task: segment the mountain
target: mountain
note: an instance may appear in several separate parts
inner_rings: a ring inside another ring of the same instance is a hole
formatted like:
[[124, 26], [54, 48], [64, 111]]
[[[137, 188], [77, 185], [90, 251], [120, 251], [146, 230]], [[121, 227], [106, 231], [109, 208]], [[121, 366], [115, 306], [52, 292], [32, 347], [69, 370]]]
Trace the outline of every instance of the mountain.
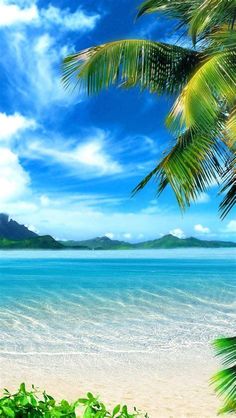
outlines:
[[156, 249], [191, 248], [219, 248], [236, 247], [236, 243], [232, 242], [220, 241], [210, 241], [202, 240], [192, 237], [181, 239], [175, 236], [168, 234], [158, 239], [139, 243], [135, 244], [135, 248], [146, 249]]
[[208, 241], [202, 240], [192, 237], [181, 239], [170, 234], [157, 239], [138, 243], [130, 243], [123, 241], [113, 240], [105, 236], [92, 239], [77, 241], [57, 241], [49, 235], [41, 236], [31, 231], [25, 226], [9, 218], [7, 214], [0, 213], [0, 249], [56, 249], [93, 250], [116, 250], [139, 249], [164, 249], [187, 248], [227, 248], [236, 247], [236, 243], [232, 242], [218, 241]]
[[31, 238], [20, 240], [12, 240], [5, 238], [0, 238], [0, 249], [48, 249], [53, 250], [64, 249], [65, 247], [49, 235], [45, 235], [47, 236], [38, 236]]
[[123, 241], [113, 240], [105, 236], [101, 237], [97, 237], [93, 239], [91, 239], [80, 241], [61, 241], [61, 242], [64, 246], [73, 248], [78, 249], [102, 250], [117, 249], [129, 249], [133, 247], [133, 245], [129, 243]]
[[92, 239], [80, 241], [72, 241], [60, 242], [66, 247], [77, 249], [102, 250], [109, 250], [134, 249], [164, 249], [187, 248], [227, 248], [236, 247], [236, 243], [232, 242], [218, 241], [207, 241], [198, 239], [193, 237], [182, 239], [179, 238], [170, 234], [168, 234], [158, 239], [132, 244], [124, 241], [112, 240], [107, 237], [99, 237]]
[[11, 219], [10, 219], [8, 215], [3, 213], [0, 213], [0, 239], [5, 238], [11, 240], [22, 240], [30, 238], [34, 238], [38, 236], [37, 234], [32, 231], [29, 230], [26, 226], [22, 225]]
[[44, 236], [40, 236], [34, 232], [29, 230], [26, 226], [22, 225], [15, 221], [9, 218], [8, 214], [0, 213], [0, 249], [62, 249], [65, 247], [60, 243], [55, 240], [55, 239], [48, 235]]

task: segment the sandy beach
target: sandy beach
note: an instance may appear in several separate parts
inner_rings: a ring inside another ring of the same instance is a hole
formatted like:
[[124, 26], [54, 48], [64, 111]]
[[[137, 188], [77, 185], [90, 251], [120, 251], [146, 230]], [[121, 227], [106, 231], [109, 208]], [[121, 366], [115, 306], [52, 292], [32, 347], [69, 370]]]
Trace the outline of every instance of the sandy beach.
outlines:
[[131, 407], [135, 405], [141, 410], [148, 413], [150, 418], [183, 418], [187, 417], [206, 418], [217, 417], [216, 411], [220, 404], [209, 384], [209, 378], [216, 369], [217, 365], [215, 361], [209, 357], [207, 362], [206, 352], [185, 352], [179, 353], [167, 352], [157, 358], [151, 355], [147, 356], [142, 355], [142, 363], [135, 363], [133, 355], [123, 357], [119, 355], [116, 359], [109, 355], [106, 360], [96, 356], [82, 356], [76, 355], [56, 356], [52, 357], [48, 355], [36, 356], [19, 356], [11, 361], [11, 373], [5, 369], [4, 364], [1, 365], [1, 387], [5, 386], [14, 390], [21, 381], [25, 381], [29, 385], [36, 382], [38, 387], [46, 390], [58, 400], [63, 398], [74, 400], [78, 397], [83, 397], [89, 391], [97, 395], [111, 407], [118, 403], [127, 404]]

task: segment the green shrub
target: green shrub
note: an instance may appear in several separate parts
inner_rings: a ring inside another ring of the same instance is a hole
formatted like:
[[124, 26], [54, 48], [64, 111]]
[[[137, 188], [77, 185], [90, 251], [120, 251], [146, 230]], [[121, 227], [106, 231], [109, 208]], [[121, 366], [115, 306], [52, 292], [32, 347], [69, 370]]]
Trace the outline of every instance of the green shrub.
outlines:
[[74, 418], [135, 418], [139, 417], [148, 418], [147, 413], [144, 417], [135, 407], [133, 412], [129, 413], [126, 405], [122, 406], [118, 405], [114, 408], [112, 412], [109, 412], [103, 403], [99, 401], [97, 397], [95, 397], [90, 393], [87, 394], [87, 398], [79, 399], [73, 403], [63, 400], [61, 402], [57, 403], [54, 398], [45, 392], [41, 393], [33, 386], [30, 391], [27, 390], [24, 383], [22, 383], [17, 393], [11, 394], [6, 388], [4, 391], [4, 395], [0, 400], [0, 418], [62, 418], [60, 417]]

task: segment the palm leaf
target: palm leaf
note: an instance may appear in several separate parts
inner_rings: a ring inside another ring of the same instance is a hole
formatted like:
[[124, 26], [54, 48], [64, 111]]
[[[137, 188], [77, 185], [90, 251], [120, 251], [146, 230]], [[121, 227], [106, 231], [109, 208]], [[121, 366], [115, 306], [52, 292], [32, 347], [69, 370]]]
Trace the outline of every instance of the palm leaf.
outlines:
[[236, 106], [234, 106], [231, 112], [228, 117], [226, 124], [226, 140], [227, 144], [234, 153], [236, 150]]
[[207, 137], [195, 135], [190, 131], [187, 131], [179, 137], [176, 144], [151, 173], [143, 179], [133, 191], [135, 193], [142, 189], [154, 177], [158, 184], [157, 191], [159, 195], [165, 189], [167, 185], [171, 186], [176, 196], [178, 203], [182, 209], [189, 205], [192, 201], [197, 200], [198, 196], [213, 182], [218, 182], [219, 177], [221, 176], [222, 164], [221, 158], [223, 154], [220, 144], [216, 141]]
[[227, 163], [225, 171], [223, 175], [223, 182], [224, 180], [223, 186], [221, 190], [221, 193], [226, 193], [224, 198], [220, 205], [221, 218], [225, 218], [230, 211], [234, 206], [236, 203], [236, 158], [235, 153], [232, 158]]
[[137, 17], [139, 17], [145, 14], [160, 12], [168, 17], [175, 19], [179, 19], [185, 23], [187, 23], [190, 17], [190, 12], [193, 8], [197, 8], [201, 4], [201, 0], [187, 0], [183, 1], [179, 0], [171, 0], [173, 1], [165, 0], [146, 0], [140, 5]]
[[184, 89], [174, 105], [167, 119], [167, 126], [173, 130], [181, 130], [185, 125], [187, 129], [192, 129], [205, 134], [213, 131], [218, 132], [222, 130], [222, 126], [220, 116], [222, 113], [222, 107], [229, 108], [233, 105], [235, 96], [236, 74], [236, 51], [227, 51], [218, 53], [210, 56], [201, 64]]
[[218, 52], [222, 51], [223, 48], [225, 52], [226, 51], [235, 50], [236, 40], [236, 31], [230, 28], [229, 27], [229, 26], [225, 24], [221, 26], [216, 28], [212, 31], [206, 35], [206, 40], [209, 44], [207, 50], [209, 54], [214, 54]]
[[85, 50], [77, 54], [72, 55], [65, 59], [63, 70], [63, 82], [68, 88], [71, 84], [78, 85], [86, 88], [88, 94], [96, 93], [103, 89], [116, 84], [126, 87], [138, 86], [142, 89], [147, 89], [158, 94], [167, 93], [173, 94], [180, 91], [185, 84], [193, 70], [199, 61], [199, 54], [194, 51], [176, 46], [144, 40], [121, 40]]
[[218, 413], [223, 413], [236, 412], [236, 337], [232, 337], [230, 338], [222, 338], [215, 340], [213, 344], [216, 351], [216, 356], [223, 356], [223, 363], [227, 368], [215, 374], [210, 382], [215, 386], [216, 391], [219, 395], [224, 397], [224, 404], [223, 408]]
[[236, 7], [235, 0], [204, 0], [198, 8], [193, 10], [191, 19], [189, 27], [189, 33], [192, 37], [194, 43], [195, 43], [198, 35], [224, 23], [226, 23], [233, 28], [235, 19]]

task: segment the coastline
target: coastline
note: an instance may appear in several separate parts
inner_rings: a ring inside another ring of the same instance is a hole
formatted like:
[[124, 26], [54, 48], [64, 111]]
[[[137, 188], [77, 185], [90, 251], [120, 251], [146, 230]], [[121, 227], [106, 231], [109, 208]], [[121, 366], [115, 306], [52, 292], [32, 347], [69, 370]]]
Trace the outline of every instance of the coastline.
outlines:
[[85, 356], [76, 354], [72, 355], [56, 356], [46, 355], [20, 356], [11, 360], [11, 365], [14, 371], [14, 378], [9, 376], [3, 365], [2, 369], [1, 387], [5, 387], [15, 390], [22, 380], [29, 385], [33, 383], [41, 389], [46, 391], [58, 400], [65, 398], [72, 401], [85, 395], [89, 391], [96, 395], [100, 395], [101, 399], [111, 407], [119, 403], [126, 404], [131, 407], [135, 406], [139, 409], [149, 414], [149, 418], [216, 418], [220, 403], [209, 384], [209, 378], [216, 370], [216, 361], [208, 354], [190, 349], [189, 351], [172, 353], [167, 351], [154, 360], [150, 355], [145, 357], [145, 364], [134, 364], [133, 354], [115, 362], [109, 355], [110, 360], [95, 356], [88, 356], [86, 361]]
[[0, 291], [2, 295], [0, 305], [0, 370], [0, 388], [16, 389], [22, 381], [29, 385], [33, 384], [58, 399], [66, 398], [73, 401], [91, 391], [109, 405], [113, 406], [118, 403], [127, 403], [149, 413], [150, 418], [196, 418], [215, 418], [220, 403], [209, 384], [209, 379], [220, 367], [211, 346], [212, 340], [225, 334], [233, 335], [233, 318], [235, 314], [235, 251], [225, 250], [167, 251], [169, 250], [127, 252], [66, 252], [40, 251], [0, 253]]

